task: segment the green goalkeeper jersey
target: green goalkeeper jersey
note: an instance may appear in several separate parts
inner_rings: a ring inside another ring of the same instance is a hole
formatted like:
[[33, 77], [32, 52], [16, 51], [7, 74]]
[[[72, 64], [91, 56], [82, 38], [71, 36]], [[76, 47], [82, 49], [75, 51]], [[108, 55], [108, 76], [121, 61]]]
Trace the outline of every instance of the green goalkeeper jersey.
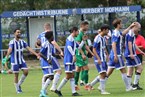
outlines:
[[[88, 64], [88, 58], [85, 60], [83, 60], [82, 56], [79, 50], [80, 49], [76, 49], [76, 65], [80, 67], [84, 66]], [[76, 38], [75, 39], [76, 42], [80, 42], [80, 44], [83, 39], [84, 34], [81, 30], [80, 32]], [[85, 44], [82, 48], [82, 50], [86, 56], [87, 57], [86, 49]]]

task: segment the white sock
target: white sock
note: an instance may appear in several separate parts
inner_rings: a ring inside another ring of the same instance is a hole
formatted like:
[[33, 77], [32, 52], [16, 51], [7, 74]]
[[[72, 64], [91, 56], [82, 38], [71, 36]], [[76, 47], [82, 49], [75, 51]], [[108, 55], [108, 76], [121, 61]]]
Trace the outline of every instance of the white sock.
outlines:
[[19, 89], [19, 87], [18, 83], [14, 83], [16, 91], [16, 93]]
[[132, 78], [131, 76], [127, 76], [129, 86], [131, 86]]
[[62, 87], [66, 84], [68, 80], [65, 78], [61, 81], [61, 82], [57, 89], [59, 91], [60, 91]]
[[60, 74], [56, 73], [54, 76], [53, 83], [52, 84], [52, 88], [55, 89], [56, 89], [57, 84], [60, 78]]
[[42, 87], [44, 87], [45, 81], [45, 76], [43, 76], [42, 79]]
[[45, 83], [43, 87], [42, 86], [42, 90], [46, 90], [48, 86], [51, 82], [51, 81], [53, 81], [48, 78]]
[[135, 85], [138, 84], [140, 77], [140, 75], [136, 75], [135, 73], [134, 82]]
[[122, 73], [122, 78], [125, 84], [126, 88], [130, 88], [128, 87], [130, 86], [128, 80], [126, 73]]
[[98, 82], [100, 82], [100, 76], [98, 76], [89, 84], [92, 86], [93, 86]]
[[108, 79], [108, 77], [105, 77], [105, 81], [109, 80]]
[[19, 86], [23, 83], [26, 77], [23, 73], [18, 83]]
[[76, 92], [75, 87], [75, 82], [74, 78], [71, 78], [70, 80], [71, 90], [72, 88], [72, 93], [75, 93]]
[[106, 83], [105, 79], [100, 79], [100, 84], [101, 92], [104, 92], [105, 90], [105, 81]]

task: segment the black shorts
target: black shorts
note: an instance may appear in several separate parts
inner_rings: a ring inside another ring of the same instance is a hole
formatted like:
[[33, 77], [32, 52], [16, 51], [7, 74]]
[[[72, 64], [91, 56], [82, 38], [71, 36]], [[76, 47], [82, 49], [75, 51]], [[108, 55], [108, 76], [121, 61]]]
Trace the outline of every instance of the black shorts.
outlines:
[[139, 58], [142, 64], [143, 59], [142, 54], [137, 54], [137, 55]]

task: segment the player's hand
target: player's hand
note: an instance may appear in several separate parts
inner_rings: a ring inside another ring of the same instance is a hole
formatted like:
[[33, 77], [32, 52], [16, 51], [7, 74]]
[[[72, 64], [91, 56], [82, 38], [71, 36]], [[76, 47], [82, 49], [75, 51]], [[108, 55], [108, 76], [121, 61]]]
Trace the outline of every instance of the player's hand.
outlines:
[[109, 60], [109, 55], [106, 55], [106, 58], [108, 62]]
[[81, 38], [85, 41], [89, 38], [87, 37], [89, 36], [85, 35]]
[[118, 55], [114, 56], [114, 62], [117, 63], [118, 61], [118, 57], [116, 56]]
[[48, 63], [51, 64], [51, 60], [48, 60]]
[[94, 54], [94, 53], [91, 53], [92, 57], [96, 56]]
[[40, 56], [41, 57], [39, 53], [36, 55], [38, 60], [39, 58], [40, 60]]
[[129, 27], [131, 28], [135, 26], [136, 24], [134, 21]]
[[73, 62], [76, 62], [76, 58], [74, 54], [73, 58]]
[[83, 60], [86, 60], [87, 59], [85, 55], [83, 54], [82, 56]]
[[98, 59], [98, 64], [101, 65], [101, 63], [102, 63], [100, 59]]
[[62, 51], [61, 50], [60, 56], [62, 56], [63, 58], [64, 55]]
[[144, 52], [140, 53], [145, 57], [145, 53]]
[[134, 59], [134, 55], [132, 53], [130, 56], [131, 59]]

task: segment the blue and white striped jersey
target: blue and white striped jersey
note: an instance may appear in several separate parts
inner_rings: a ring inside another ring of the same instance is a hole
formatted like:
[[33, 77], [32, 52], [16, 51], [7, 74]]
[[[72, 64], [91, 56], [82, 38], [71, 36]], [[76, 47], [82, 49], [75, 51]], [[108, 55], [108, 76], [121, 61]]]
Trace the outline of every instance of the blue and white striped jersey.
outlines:
[[[116, 43], [116, 47], [117, 55], [121, 55], [122, 53], [122, 48], [123, 42], [123, 38], [122, 34], [119, 30], [115, 29], [113, 32], [112, 37], [112, 43], [115, 42]], [[111, 50], [110, 55], [110, 56], [114, 56], [114, 54], [113, 50]]]
[[20, 39], [20, 40], [17, 41], [15, 38], [9, 42], [9, 48], [12, 48], [11, 57], [11, 63], [14, 64], [21, 64], [25, 62], [23, 57], [23, 53], [24, 47], [25, 49], [28, 45], [25, 41]]
[[45, 33], [47, 32], [43, 32], [39, 34], [37, 38], [38, 39], [41, 41], [41, 47], [43, 43], [47, 41], [45, 37]]
[[132, 43], [132, 47], [133, 55], [136, 55], [136, 51], [134, 50], [136, 50], [135, 43], [135, 36], [134, 32], [131, 31], [133, 30], [129, 30], [128, 34], [126, 34], [125, 41], [125, 55], [124, 53], [125, 57], [129, 57], [130, 56], [129, 45], [128, 47], [128, 42], [131, 42]]
[[[43, 43], [41, 47], [40, 52], [41, 53], [46, 57], [47, 57], [48, 60], [52, 60], [52, 48], [51, 44], [47, 41]], [[43, 62], [41, 65], [42, 68], [44, 68], [48, 66], [48, 61], [45, 59], [41, 58], [41, 62]]]
[[[41, 47], [42, 45], [42, 44], [46, 42], [47, 40], [45, 37], [45, 33], [47, 32], [43, 32], [39, 34], [37, 38], [38, 39], [41, 41]], [[52, 48], [53, 48], [52, 52], [55, 53], [56, 51], [53, 45], [51, 43]]]
[[[73, 62], [73, 55], [75, 55], [75, 51], [78, 46], [79, 45], [75, 42], [74, 37], [73, 37], [70, 35], [69, 35], [66, 40], [66, 42], [64, 52], [64, 64], [72, 64]], [[72, 48], [72, 52], [70, 52], [70, 50], [68, 49]]]
[[[105, 55], [106, 57], [105, 52], [106, 44], [104, 36], [103, 38], [100, 34], [96, 36], [94, 40], [93, 48], [96, 48], [96, 51], [100, 58], [102, 62], [107, 60], [106, 59]], [[97, 59], [95, 56], [94, 58], [97, 63]]]

